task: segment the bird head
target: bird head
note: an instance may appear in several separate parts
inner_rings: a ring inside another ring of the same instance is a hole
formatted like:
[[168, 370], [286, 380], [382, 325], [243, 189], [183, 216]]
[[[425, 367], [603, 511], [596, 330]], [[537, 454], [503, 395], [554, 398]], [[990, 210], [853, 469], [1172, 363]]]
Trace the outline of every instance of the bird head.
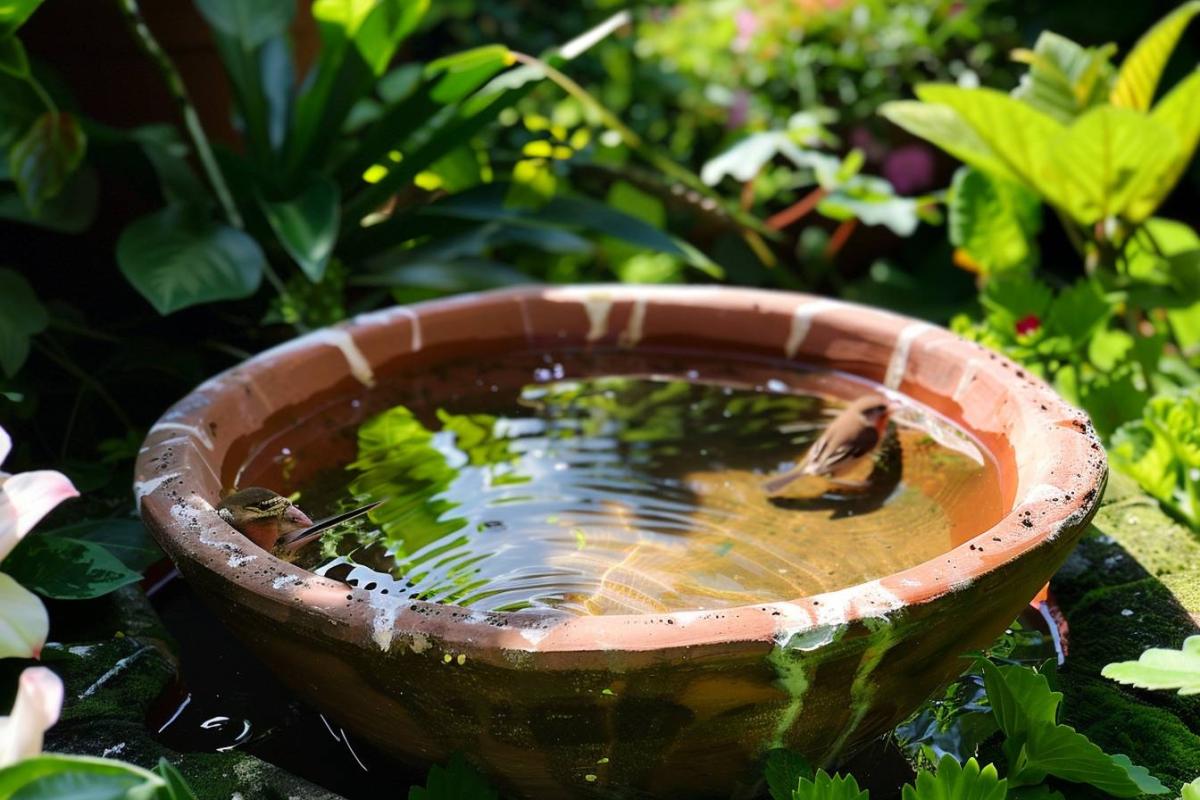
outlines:
[[852, 406], [858, 413], [864, 424], [871, 426], [881, 433], [886, 429], [893, 404], [884, 396], [876, 394], [870, 394], [855, 400]]
[[218, 515], [230, 525], [263, 549], [272, 550], [281, 538], [313, 526], [313, 521], [288, 499], [271, 490], [260, 487], [250, 487], [228, 495], [217, 506]]

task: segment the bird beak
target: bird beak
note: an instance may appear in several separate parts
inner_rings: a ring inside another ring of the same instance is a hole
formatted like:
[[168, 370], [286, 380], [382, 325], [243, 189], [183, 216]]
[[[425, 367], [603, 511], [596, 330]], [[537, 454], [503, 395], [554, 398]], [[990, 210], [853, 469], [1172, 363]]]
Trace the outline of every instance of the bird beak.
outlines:
[[300, 529], [311, 527], [314, 523], [301, 509], [294, 505], [290, 505], [286, 510], [283, 516], [285, 520]]

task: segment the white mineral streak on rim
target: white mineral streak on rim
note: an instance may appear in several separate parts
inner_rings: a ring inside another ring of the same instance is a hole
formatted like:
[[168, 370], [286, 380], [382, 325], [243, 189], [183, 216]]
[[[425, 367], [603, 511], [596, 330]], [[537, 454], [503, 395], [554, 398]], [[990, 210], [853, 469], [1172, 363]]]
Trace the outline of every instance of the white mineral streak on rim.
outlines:
[[359, 314], [352, 319], [354, 324], [363, 326], [386, 325], [396, 318], [401, 317], [410, 321], [410, 352], [416, 352], [422, 349], [422, 337], [420, 321], [416, 313], [412, 308], [405, 306], [398, 306], [390, 308]]
[[637, 345], [642, 339], [649, 298], [639, 297], [634, 300], [630, 312], [630, 317], [625, 330], [619, 338], [619, 343], [625, 347], [632, 347]]
[[909, 324], [901, 330], [889, 361], [883, 384], [888, 388], [898, 390], [904, 378], [907, 368], [909, 354], [912, 344], [919, 336], [928, 331], [936, 330], [935, 326], [928, 323], [918, 321]]
[[788, 339], [784, 346], [784, 354], [789, 359], [794, 358], [799, 351], [811, 328], [815, 315], [823, 311], [844, 306], [842, 302], [822, 298], [803, 302], [796, 307], [792, 315], [791, 326]]
[[181, 473], [177, 471], [164, 474], [143, 480], [135, 481], [134, 486], [134, 493], [136, 506], [140, 508], [143, 498], [156, 490], [166, 482], [173, 479], [180, 477]]

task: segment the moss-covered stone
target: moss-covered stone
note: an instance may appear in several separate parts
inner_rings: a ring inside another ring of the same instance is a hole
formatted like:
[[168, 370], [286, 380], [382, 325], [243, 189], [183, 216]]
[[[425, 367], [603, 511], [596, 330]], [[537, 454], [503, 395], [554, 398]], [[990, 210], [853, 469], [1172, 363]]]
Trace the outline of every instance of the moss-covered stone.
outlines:
[[1063, 721], [1077, 728], [1108, 752], [1123, 753], [1175, 788], [1200, 775], [1200, 698], [1182, 698], [1171, 692], [1150, 692], [1124, 687], [1100, 677], [1100, 671], [1109, 662], [1135, 659], [1149, 647], [1179, 647], [1187, 636], [1197, 633], [1200, 616], [1200, 541], [1193, 533], [1167, 517], [1153, 500], [1140, 494], [1127, 478], [1115, 474], [1106, 497], [1086, 538], [1053, 581], [1055, 595], [1070, 622], [1070, 655], [1059, 676], [1064, 696]]

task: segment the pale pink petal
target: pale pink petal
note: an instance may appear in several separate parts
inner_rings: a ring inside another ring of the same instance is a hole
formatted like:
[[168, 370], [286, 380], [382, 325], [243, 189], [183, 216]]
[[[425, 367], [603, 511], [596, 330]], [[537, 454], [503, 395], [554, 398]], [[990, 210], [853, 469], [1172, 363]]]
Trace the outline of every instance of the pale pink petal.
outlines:
[[0, 717], [0, 769], [24, 759], [41, 753], [45, 732], [57, 722], [62, 706], [64, 690], [61, 679], [46, 667], [35, 667], [24, 670], [20, 677], [17, 695], [10, 717]]
[[11, 450], [11, 439], [8, 434], [2, 426], [0, 426], [0, 465], [2, 465]]
[[47, 513], [64, 500], [78, 496], [78, 492], [67, 477], [56, 471], [43, 470], [21, 473], [10, 476], [0, 481], [0, 562], [4, 559], [20, 540]]
[[12, 657], [29, 658], [38, 656], [48, 634], [48, 615], [42, 602], [33, 594], [21, 586], [10, 576], [0, 573], [0, 608], [3, 612], [0, 616], [0, 659]]

